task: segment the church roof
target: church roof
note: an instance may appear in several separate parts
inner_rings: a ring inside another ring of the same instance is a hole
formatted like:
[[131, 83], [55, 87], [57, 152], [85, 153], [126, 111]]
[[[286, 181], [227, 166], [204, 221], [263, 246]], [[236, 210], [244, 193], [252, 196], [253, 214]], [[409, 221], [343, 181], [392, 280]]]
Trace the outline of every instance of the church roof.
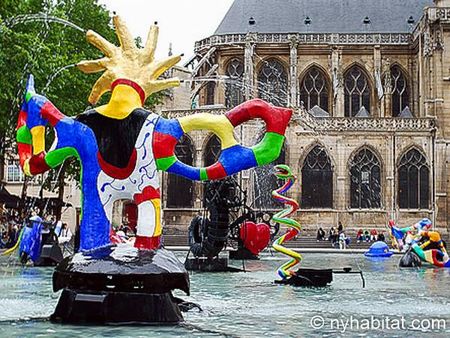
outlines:
[[410, 32], [420, 19], [426, 6], [433, 6], [433, 0], [235, 0], [216, 31], [215, 35], [238, 33], [256, 32], [261, 33], [405, 33]]

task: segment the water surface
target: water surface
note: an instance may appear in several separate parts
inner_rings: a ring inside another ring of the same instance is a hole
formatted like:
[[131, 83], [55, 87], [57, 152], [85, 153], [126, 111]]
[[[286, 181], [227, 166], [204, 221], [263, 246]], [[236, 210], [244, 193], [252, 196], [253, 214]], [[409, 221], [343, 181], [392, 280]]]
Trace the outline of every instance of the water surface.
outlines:
[[[401, 269], [397, 267], [399, 255], [383, 261], [370, 261], [361, 254], [304, 254], [304, 267], [328, 267], [337, 268], [348, 266], [363, 270], [367, 288], [363, 288], [359, 275], [336, 275], [330, 287], [319, 289], [306, 289], [275, 285], [273, 281], [276, 277], [275, 270], [282, 262], [282, 256], [271, 256], [267, 254], [259, 261], [246, 261], [247, 272], [231, 273], [191, 273], [191, 296], [187, 297], [181, 292], [176, 292], [177, 296], [201, 305], [203, 312], [193, 311], [184, 314], [186, 322], [178, 326], [77, 326], [52, 324], [47, 319], [56, 305], [59, 295], [52, 292], [51, 278], [52, 268], [19, 267], [4, 257], [0, 259], [0, 337], [184, 337], [189, 336], [214, 337], [306, 337], [315, 335], [326, 336], [358, 336], [421, 337], [428, 335], [435, 337], [448, 337], [450, 333], [450, 269], [438, 269], [431, 267], [416, 269]], [[323, 320], [324, 326], [317, 330], [310, 325], [314, 317], [316, 326]], [[399, 329], [395, 324], [403, 319], [405, 328]], [[377, 328], [377, 321], [383, 321], [385, 326]], [[242, 262], [234, 261], [234, 265], [240, 266]], [[417, 326], [426, 326], [421, 331]]]

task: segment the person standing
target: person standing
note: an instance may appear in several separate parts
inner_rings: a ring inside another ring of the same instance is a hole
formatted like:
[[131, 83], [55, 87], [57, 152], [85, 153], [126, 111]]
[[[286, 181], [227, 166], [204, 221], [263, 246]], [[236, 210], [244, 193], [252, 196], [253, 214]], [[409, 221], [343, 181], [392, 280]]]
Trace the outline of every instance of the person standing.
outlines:
[[347, 239], [345, 234], [342, 230], [339, 234], [339, 247], [341, 250], [345, 250], [347, 245], [346, 241]]
[[338, 233], [341, 233], [343, 230], [343, 226], [340, 220], [338, 223]]
[[67, 225], [67, 223], [63, 223], [62, 226], [58, 239], [59, 244], [63, 244], [69, 242], [71, 239], [73, 235], [70, 229]]

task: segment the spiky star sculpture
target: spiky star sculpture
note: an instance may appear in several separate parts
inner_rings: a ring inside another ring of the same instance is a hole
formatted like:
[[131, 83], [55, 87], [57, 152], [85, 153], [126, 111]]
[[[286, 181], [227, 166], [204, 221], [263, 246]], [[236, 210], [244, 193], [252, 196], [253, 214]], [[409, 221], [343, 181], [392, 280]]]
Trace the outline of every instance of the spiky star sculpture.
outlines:
[[160, 61], [155, 60], [154, 56], [157, 45], [159, 29], [156, 23], [150, 27], [147, 40], [144, 48], [138, 48], [129, 30], [122, 19], [118, 16], [114, 16], [113, 21], [120, 44], [120, 48], [114, 45], [97, 33], [91, 30], [87, 30], [86, 37], [89, 42], [103, 53], [105, 57], [95, 60], [82, 61], [77, 64], [78, 68], [86, 73], [91, 73], [104, 72], [95, 84], [89, 97], [90, 104], [96, 104], [98, 100], [105, 92], [110, 91], [113, 83], [118, 79], [126, 79], [136, 82], [143, 90], [146, 98], [153, 93], [169, 88], [179, 86], [180, 82], [178, 79], [174, 78], [162, 80], [158, 79], [164, 72], [172, 67], [181, 60], [181, 56], [173, 56]]

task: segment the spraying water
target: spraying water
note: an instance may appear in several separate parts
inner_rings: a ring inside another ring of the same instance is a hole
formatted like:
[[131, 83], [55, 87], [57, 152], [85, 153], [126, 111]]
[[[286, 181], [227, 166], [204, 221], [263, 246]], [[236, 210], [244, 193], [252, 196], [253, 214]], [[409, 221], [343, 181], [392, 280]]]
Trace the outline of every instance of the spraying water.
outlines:
[[11, 28], [17, 25], [32, 22], [56, 23], [62, 24], [62, 25], [73, 28], [85, 34], [86, 30], [71, 22], [54, 16], [49, 15], [46, 13], [37, 13], [35, 14], [27, 14], [19, 15], [9, 19], [5, 20], [6, 27]]
[[60, 68], [52, 74], [49, 77], [47, 82], [42, 91], [42, 92], [44, 96], [53, 81], [60, 73], [67, 69], [69, 69], [76, 66], [76, 64], [70, 64]]

